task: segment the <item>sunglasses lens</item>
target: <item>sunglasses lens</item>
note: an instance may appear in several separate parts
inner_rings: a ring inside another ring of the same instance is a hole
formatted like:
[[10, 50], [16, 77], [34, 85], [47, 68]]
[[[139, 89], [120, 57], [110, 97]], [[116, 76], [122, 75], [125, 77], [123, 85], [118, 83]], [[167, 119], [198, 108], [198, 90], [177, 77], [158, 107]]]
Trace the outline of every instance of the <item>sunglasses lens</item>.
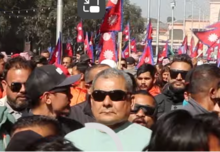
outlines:
[[14, 92], [19, 92], [22, 86], [22, 84], [20, 83], [11, 83], [11, 90]]
[[177, 77], [179, 73], [178, 71], [170, 70], [170, 75], [171, 79], [173, 79], [177, 78]]
[[106, 93], [102, 91], [98, 90], [97, 90], [93, 92], [92, 95], [93, 99], [96, 101], [103, 101], [105, 99], [106, 95]]
[[181, 75], [184, 80], [188, 72], [187, 71], [183, 71], [182, 73], [181, 71]]
[[97, 90], [93, 92], [92, 95], [92, 96], [95, 101], [100, 101], [100, 102], [105, 100], [106, 95], [108, 95], [112, 101], [121, 101], [125, 99], [126, 98], [126, 94], [125, 92], [120, 90], [116, 90], [108, 92], [103, 91], [99, 90]]
[[151, 107], [143, 105], [135, 104], [134, 108], [130, 111], [133, 113], [137, 113], [140, 109], [142, 109], [145, 115], [148, 116], [153, 116], [154, 114], [155, 109]]
[[111, 91], [109, 94], [110, 97], [112, 101], [121, 101], [125, 99], [126, 97], [126, 93], [124, 91], [118, 90], [114, 90], [116, 91]]

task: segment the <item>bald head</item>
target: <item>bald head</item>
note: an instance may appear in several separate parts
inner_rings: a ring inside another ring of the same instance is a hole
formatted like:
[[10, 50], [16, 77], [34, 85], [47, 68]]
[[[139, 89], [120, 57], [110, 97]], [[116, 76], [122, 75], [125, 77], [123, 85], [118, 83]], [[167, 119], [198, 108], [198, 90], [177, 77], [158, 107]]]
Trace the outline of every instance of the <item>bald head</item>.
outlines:
[[95, 65], [87, 69], [85, 73], [85, 82], [87, 83], [93, 81], [93, 80], [97, 74], [106, 69], [110, 68], [110, 66], [102, 64], [97, 64], [99, 65]]

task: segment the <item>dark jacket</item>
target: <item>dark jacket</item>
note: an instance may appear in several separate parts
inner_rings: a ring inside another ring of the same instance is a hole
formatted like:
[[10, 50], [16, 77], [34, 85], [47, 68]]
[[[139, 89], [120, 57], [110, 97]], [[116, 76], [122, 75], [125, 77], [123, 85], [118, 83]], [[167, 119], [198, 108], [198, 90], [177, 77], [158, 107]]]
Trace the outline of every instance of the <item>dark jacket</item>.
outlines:
[[[80, 129], [84, 127], [84, 125], [83, 125], [77, 121], [72, 119], [70, 119], [66, 117], [57, 117], [57, 119], [59, 122], [61, 126], [61, 132], [62, 136], [64, 136], [69, 133], [75, 130]], [[34, 114], [29, 110], [25, 110], [27, 111], [23, 112], [22, 117], [28, 116], [32, 116]]]
[[71, 107], [71, 111], [69, 117], [71, 119], [77, 120], [79, 122], [83, 124], [90, 122], [95, 122], [95, 119], [92, 112], [90, 102], [89, 104], [89, 100], [86, 101]]
[[163, 92], [155, 97], [155, 99], [157, 103], [158, 108], [157, 112], [157, 116], [158, 118], [163, 114], [170, 112], [171, 110], [175, 110], [183, 108], [182, 107], [182, 103], [184, 99], [183, 93], [181, 94], [174, 93], [173, 91], [168, 88], [170, 87], [167, 87]]
[[193, 99], [191, 98], [190, 98], [187, 105], [182, 108], [187, 111], [192, 115], [195, 116], [195, 115], [204, 114], [211, 113], [205, 109]]

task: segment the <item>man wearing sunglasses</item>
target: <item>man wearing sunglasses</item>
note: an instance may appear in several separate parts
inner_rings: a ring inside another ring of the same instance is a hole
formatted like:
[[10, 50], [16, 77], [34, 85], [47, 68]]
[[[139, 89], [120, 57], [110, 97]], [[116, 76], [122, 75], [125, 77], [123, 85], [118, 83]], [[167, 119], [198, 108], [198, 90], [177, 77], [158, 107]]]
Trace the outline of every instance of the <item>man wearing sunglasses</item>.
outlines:
[[140, 90], [142, 91], [137, 91], [134, 93], [133, 94], [134, 105], [133, 106], [131, 109], [131, 113], [129, 117], [129, 121], [135, 123], [139, 124], [145, 127], [149, 128], [153, 125], [156, 120], [156, 102], [153, 96], [146, 91]]
[[79, 75], [71, 76], [67, 77], [62, 70], [62, 69], [53, 65], [46, 65], [44, 66], [35, 68], [35, 69], [31, 74], [28, 79], [25, 85], [27, 91], [26, 92], [27, 100], [29, 103], [29, 108], [24, 114], [23, 112], [23, 116], [34, 115], [43, 115], [52, 117], [57, 118], [60, 123], [62, 126], [62, 131], [63, 135], [73, 130], [81, 128], [83, 125], [76, 121], [71, 119], [65, 118], [65, 116], [69, 115], [70, 111], [70, 100], [72, 96], [70, 92], [70, 88], [72, 84], [73, 84], [79, 80], [81, 76]]
[[206, 64], [204, 65], [198, 66], [196, 67], [187, 74], [188, 82], [186, 91], [189, 95], [188, 104], [182, 108], [186, 110], [189, 112], [194, 116], [194, 115], [205, 114], [209, 113], [214, 112], [218, 113], [220, 117], [220, 72], [219, 68], [215, 65], [210, 65]]
[[27, 103], [25, 93], [26, 91], [25, 84], [29, 76], [34, 68], [34, 64], [31, 62], [21, 57], [16, 57], [11, 59], [6, 62], [5, 69], [3, 75], [3, 79], [2, 81], [3, 87], [6, 93], [6, 97], [0, 99], [0, 105], [3, 105], [7, 107], [9, 113], [13, 115], [15, 119], [17, 119], [21, 117], [21, 113], [26, 107], [27, 109]]
[[157, 117], [161, 116], [164, 113], [171, 112], [169, 111], [174, 110], [182, 108], [182, 104], [184, 99], [184, 93], [186, 85], [185, 84], [185, 79], [186, 75], [191, 68], [193, 68], [192, 62], [190, 57], [189, 56], [185, 54], [180, 54], [182, 55], [176, 55], [173, 60], [170, 67], [170, 75], [171, 79], [169, 80], [167, 85], [165, 87], [163, 92], [155, 97], [156, 100], [158, 105], [158, 112]]
[[[95, 78], [92, 85], [90, 90], [91, 98], [91, 106], [93, 114], [98, 124], [99, 123], [105, 125], [112, 129], [117, 135], [121, 141], [124, 151], [141, 151], [144, 147], [148, 145], [151, 135], [151, 131], [143, 126], [131, 123], [128, 120], [130, 113], [131, 108], [133, 104], [132, 97], [133, 85], [130, 76], [126, 73], [120, 70], [109, 68], [99, 73]], [[114, 141], [109, 135], [96, 129], [84, 128], [70, 133], [65, 137], [72, 142], [80, 149], [86, 151], [116, 151], [117, 149], [116, 145]]]
[[[90, 99], [90, 95], [87, 94], [86, 101], [83, 102], [71, 107], [71, 111], [69, 116], [68, 117], [72, 119], [76, 120], [83, 124], [87, 123], [88, 122], [95, 122], [95, 119], [92, 112], [91, 107]], [[85, 73], [85, 80], [87, 89], [89, 90], [92, 84], [92, 82], [96, 75], [102, 71], [106, 69], [111, 68], [107, 65], [103, 64], [97, 64], [99, 65], [95, 65], [87, 69]]]

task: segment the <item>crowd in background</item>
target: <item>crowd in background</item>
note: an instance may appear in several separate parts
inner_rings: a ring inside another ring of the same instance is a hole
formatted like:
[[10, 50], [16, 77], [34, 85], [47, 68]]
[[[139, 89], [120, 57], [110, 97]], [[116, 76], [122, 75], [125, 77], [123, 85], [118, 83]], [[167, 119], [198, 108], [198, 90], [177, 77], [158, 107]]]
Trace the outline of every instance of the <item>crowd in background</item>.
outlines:
[[162, 62], [156, 65], [144, 64], [137, 68], [137, 64], [140, 56], [139, 54], [133, 54], [129, 57], [121, 60], [120, 64], [108, 59], [102, 61], [101, 63], [97, 60], [93, 64], [86, 54], [78, 54], [74, 57], [66, 56], [62, 57], [62, 64], [49, 64], [50, 53], [46, 50], [42, 50], [40, 55], [33, 55], [28, 57], [20, 55], [13, 55], [8, 59], [2, 54], [0, 54], [0, 73], [1, 77], [0, 102], [0, 150], [13, 151], [117, 151], [117, 146], [110, 136], [104, 132], [96, 129], [90, 129], [85, 126], [86, 123], [94, 122], [102, 124], [110, 128], [116, 133], [120, 140], [123, 150], [128, 151], [220, 151], [220, 123], [218, 118], [220, 110], [220, 69], [214, 64], [197, 64], [197, 59], [191, 59], [187, 54], [176, 55], [172, 59], [164, 58]]

